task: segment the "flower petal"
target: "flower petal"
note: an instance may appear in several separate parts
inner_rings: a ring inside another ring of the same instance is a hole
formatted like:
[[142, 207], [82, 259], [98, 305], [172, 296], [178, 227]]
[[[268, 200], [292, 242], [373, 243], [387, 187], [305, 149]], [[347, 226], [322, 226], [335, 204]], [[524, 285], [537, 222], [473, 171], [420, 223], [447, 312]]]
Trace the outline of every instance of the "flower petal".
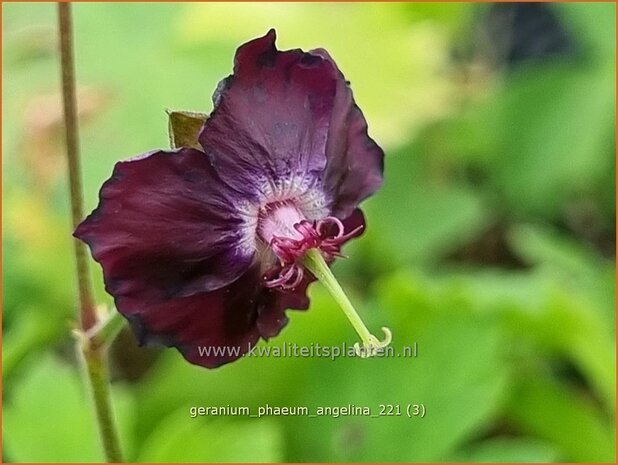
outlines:
[[383, 151], [368, 135], [366, 119], [354, 101], [349, 84], [326, 51], [319, 49], [307, 53], [300, 50], [278, 51], [275, 45], [276, 34], [273, 29], [263, 37], [251, 41], [241, 46], [236, 53], [234, 74], [221, 82], [213, 97], [215, 109], [202, 128], [199, 139], [221, 178], [226, 184], [248, 196], [257, 196], [281, 182], [297, 185], [299, 177], [315, 188], [316, 179], [331, 205], [332, 214], [341, 218], [349, 216], [361, 201], [376, 191], [382, 183]]
[[384, 152], [368, 134], [368, 126], [363, 114], [354, 101], [353, 94], [349, 84], [328, 53], [322, 49], [317, 49], [309, 52], [319, 56], [328, 61], [335, 67], [337, 74], [337, 87], [328, 134], [328, 141], [326, 150], [327, 162], [325, 181], [327, 191], [333, 200], [332, 210], [333, 215], [343, 218], [350, 215], [360, 202], [377, 191], [383, 182]]
[[[251, 41], [241, 46], [236, 53], [234, 73], [220, 84], [214, 96], [215, 109], [205, 124], [199, 137], [201, 143], [221, 178], [235, 189], [257, 195], [263, 191], [265, 183], [284, 181], [301, 177], [310, 173], [321, 174], [326, 164], [325, 156], [329, 122], [337, 86], [337, 71], [331, 62], [300, 50], [278, 51], [275, 46], [275, 31], [271, 30], [263, 37]], [[304, 176], [311, 180], [316, 176]]]
[[215, 177], [206, 155], [196, 149], [185, 148], [175, 151], [159, 151], [116, 164], [113, 174], [101, 189], [99, 206], [76, 230], [74, 235], [88, 244], [96, 261], [102, 264], [107, 291], [115, 297], [138, 297], [149, 301], [190, 296], [197, 293], [219, 289], [237, 279], [251, 264], [255, 248], [247, 237], [244, 219], [234, 208], [240, 200]]
[[[151, 302], [133, 298], [124, 298], [116, 299], [116, 306], [131, 322], [140, 344], [160, 343], [178, 349], [189, 362], [209, 368], [213, 368], [237, 359], [250, 350], [258, 341], [260, 337], [267, 339], [277, 334], [288, 321], [284, 311], [291, 302], [286, 295], [263, 287], [260, 270], [257, 265], [251, 267], [240, 277], [228, 286], [212, 292], [161, 301]], [[304, 294], [305, 289], [298, 290]]]

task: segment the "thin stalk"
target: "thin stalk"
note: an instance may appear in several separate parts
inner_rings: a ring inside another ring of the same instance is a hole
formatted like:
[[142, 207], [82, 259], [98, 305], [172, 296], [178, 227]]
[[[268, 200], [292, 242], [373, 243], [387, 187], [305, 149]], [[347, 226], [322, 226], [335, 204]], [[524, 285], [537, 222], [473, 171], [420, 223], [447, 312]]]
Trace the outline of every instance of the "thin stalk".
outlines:
[[[73, 230], [83, 220], [83, 202], [80, 161], [74, 66], [71, 11], [71, 3], [58, 3], [58, 12], [60, 40], [63, 107], [64, 111], [66, 146], [67, 151], [72, 221]], [[81, 327], [85, 332], [96, 324], [97, 317], [95, 309], [85, 244], [76, 239], [73, 240], [77, 271], [80, 308], [80, 317]]]
[[90, 382], [91, 392], [96, 411], [100, 437], [107, 462], [114, 463], [120, 463], [123, 461], [118, 432], [116, 424], [112, 405], [107, 358], [106, 348], [102, 347], [97, 348], [89, 347], [87, 341], [82, 350], [82, 354], [87, 376]]
[[385, 347], [391, 342], [391, 333], [388, 328], [382, 327], [385, 337], [384, 341], [381, 341], [369, 331], [342, 288], [325, 261], [318, 249], [311, 249], [306, 254], [303, 260], [304, 265], [325, 287], [336, 301], [358, 334], [362, 341], [362, 348], [356, 343], [356, 350], [361, 356], [368, 357], [376, 354], [376, 351]]
[[[97, 326], [99, 320], [95, 309], [85, 245], [74, 239], [79, 297], [79, 316], [81, 329], [78, 333], [80, 350], [82, 355], [96, 413], [100, 436], [107, 462], [122, 462], [122, 456], [111, 401], [109, 375], [106, 352], [106, 346], [95, 344], [95, 340], [89, 335], [89, 331]], [[83, 218], [83, 202], [80, 169], [78, 129], [73, 50], [73, 39], [70, 3], [58, 3], [58, 23], [59, 27], [62, 80], [62, 89], [69, 177], [71, 208], [73, 225], [74, 229]]]

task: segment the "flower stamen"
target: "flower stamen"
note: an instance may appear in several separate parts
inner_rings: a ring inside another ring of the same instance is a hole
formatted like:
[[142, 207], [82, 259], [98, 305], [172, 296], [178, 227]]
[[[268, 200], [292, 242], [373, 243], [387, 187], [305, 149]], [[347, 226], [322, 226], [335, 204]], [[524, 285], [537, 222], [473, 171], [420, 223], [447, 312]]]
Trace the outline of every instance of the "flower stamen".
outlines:
[[280, 272], [277, 278], [266, 281], [265, 286], [268, 288], [276, 288], [278, 287], [285, 290], [290, 290], [296, 288], [302, 281], [304, 277], [304, 271], [301, 265], [295, 264], [285, 265]]
[[350, 238], [358, 233], [364, 227], [361, 225], [344, 235], [344, 224], [336, 217], [327, 217], [316, 221], [303, 220], [293, 225], [294, 230], [301, 236], [297, 238], [284, 237], [273, 235], [270, 242], [270, 246], [275, 254], [279, 257], [283, 264], [288, 264], [295, 263], [304, 257], [308, 250], [313, 249], [319, 249], [327, 260], [331, 260], [338, 257], [345, 257], [340, 252], [340, 246]]

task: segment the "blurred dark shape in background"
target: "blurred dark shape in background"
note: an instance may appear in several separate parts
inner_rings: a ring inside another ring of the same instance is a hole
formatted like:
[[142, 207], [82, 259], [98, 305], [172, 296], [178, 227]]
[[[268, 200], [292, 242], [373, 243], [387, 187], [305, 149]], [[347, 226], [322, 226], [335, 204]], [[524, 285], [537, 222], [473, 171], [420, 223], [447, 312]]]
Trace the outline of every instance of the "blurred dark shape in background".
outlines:
[[529, 61], [542, 61], [555, 57], [575, 58], [581, 50], [581, 44], [576, 43], [576, 38], [567, 29], [563, 22], [550, 4], [522, 2], [523, 3], [492, 3], [481, 19], [482, 26], [477, 30], [477, 34], [483, 36], [482, 42], [491, 49], [483, 51], [495, 62], [511, 68]]

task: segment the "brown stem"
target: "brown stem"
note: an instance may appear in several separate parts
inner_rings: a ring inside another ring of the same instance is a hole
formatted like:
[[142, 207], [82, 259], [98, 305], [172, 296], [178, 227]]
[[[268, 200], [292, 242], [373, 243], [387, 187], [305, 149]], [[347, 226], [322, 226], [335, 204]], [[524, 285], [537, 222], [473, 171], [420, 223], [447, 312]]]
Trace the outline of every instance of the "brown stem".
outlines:
[[[79, 346], [83, 359], [95, 409], [103, 449], [108, 462], [117, 463], [123, 460], [112, 406], [106, 348], [105, 344], [99, 343], [96, 336], [113, 335], [114, 326], [104, 325], [106, 332], [99, 335], [89, 336], [89, 330], [97, 327], [98, 319], [95, 309], [86, 251], [84, 244], [74, 239], [77, 270], [77, 276], [79, 292], [79, 313], [81, 329], [78, 333], [79, 339]], [[83, 206], [78, 135], [78, 128], [73, 51], [73, 39], [71, 15], [71, 3], [58, 3], [58, 20], [60, 36], [63, 105], [64, 109], [72, 218], [74, 229], [83, 219]]]
[[[67, 2], [58, 4], [58, 13], [60, 36], [60, 43], [62, 78], [62, 90], [66, 135], [72, 220], [74, 229], [83, 220], [83, 208], [82, 187], [80, 173], [80, 161], [78, 131], [77, 108], [75, 90], [75, 80], [72, 35], [71, 4]], [[97, 319], [92, 292], [92, 288], [85, 245], [75, 238], [74, 243], [77, 271], [79, 295], [81, 329], [86, 332], [96, 324]]]

